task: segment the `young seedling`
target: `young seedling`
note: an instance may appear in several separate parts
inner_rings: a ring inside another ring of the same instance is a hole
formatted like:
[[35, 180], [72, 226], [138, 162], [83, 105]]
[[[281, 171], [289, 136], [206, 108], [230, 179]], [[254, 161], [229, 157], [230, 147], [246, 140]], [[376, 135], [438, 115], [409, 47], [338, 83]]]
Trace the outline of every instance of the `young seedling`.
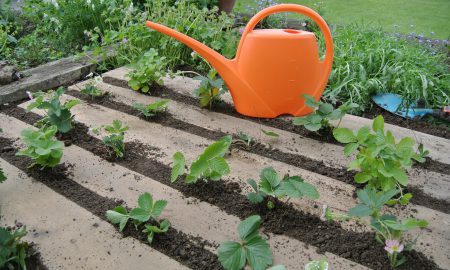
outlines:
[[[222, 176], [226, 175], [231, 172], [229, 166], [224, 157], [225, 153], [229, 150], [232, 140], [232, 136], [225, 136], [207, 147], [201, 155], [191, 164], [190, 169], [185, 179], [186, 184], [196, 183], [200, 179], [206, 181], [209, 179], [215, 181], [221, 180]], [[174, 164], [172, 168], [171, 181], [175, 183], [179, 176], [184, 174], [185, 158], [181, 152], [178, 152], [173, 155]]]
[[20, 241], [27, 233], [26, 227], [24, 226], [13, 231], [7, 229], [3, 227], [0, 227], [0, 269], [18, 269], [25, 270], [27, 269], [26, 262], [27, 258], [31, 255], [28, 251], [30, 246], [27, 242]]
[[341, 120], [346, 113], [350, 110], [359, 107], [357, 104], [351, 103], [344, 104], [335, 110], [331, 104], [320, 102], [322, 101], [316, 101], [315, 98], [309, 95], [305, 94], [305, 104], [309, 107], [314, 109], [314, 112], [306, 116], [302, 117], [298, 117], [294, 118], [293, 123], [295, 125], [299, 125], [303, 126], [310, 131], [316, 132], [322, 129], [329, 130], [333, 130], [334, 126], [331, 125], [330, 120], [339, 120], [339, 125]]
[[199, 100], [201, 107], [208, 107], [211, 109], [213, 105], [221, 100], [219, 97], [227, 91], [227, 89], [222, 79], [218, 75], [217, 71], [215, 69], [211, 69], [208, 73], [206, 77], [204, 76], [198, 76], [193, 78], [201, 81], [199, 88], [195, 90], [194, 94]]
[[[420, 153], [415, 153], [412, 148], [416, 142], [412, 138], [406, 137], [396, 143], [394, 137], [390, 131], [384, 132], [384, 120], [382, 116], [379, 116], [374, 119], [372, 127], [373, 134], [368, 127], [363, 127], [355, 133], [349, 129], [345, 128], [337, 128], [332, 132], [337, 141], [346, 144], [344, 151], [345, 156], [349, 156], [357, 150], [356, 158], [349, 163], [349, 170], [360, 170], [355, 176], [355, 182], [362, 184], [364, 183], [379, 190], [387, 191], [396, 188], [406, 187], [408, 183], [408, 177], [405, 170], [412, 166], [412, 161], [425, 162], [424, 156], [429, 152], [423, 150], [423, 146], [419, 146]], [[399, 201], [403, 204], [407, 204], [411, 196], [409, 193], [405, 199], [402, 195]]]
[[[261, 217], [257, 215], [254, 215], [247, 218], [238, 225], [238, 231], [240, 240], [239, 242], [233, 241], [226, 241], [220, 244], [218, 251], [218, 258], [223, 267], [227, 270], [241, 270], [247, 265], [254, 270], [264, 270], [272, 264], [273, 256], [269, 246], [265, 239], [264, 239], [259, 235], [258, 231], [261, 224]], [[278, 265], [276, 269], [281, 269]]]
[[70, 112], [71, 108], [76, 105], [79, 104], [79, 100], [74, 99], [61, 104], [60, 99], [64, 92], [65, 91], [63, 87], [59, 87], [56, 91], [46, 94], [42, 92], [38, 92], [34, 94], [35, 98], [28, 106], [26, 110], [30, 111], [35, 108], [46, 110], [47, 116], [38, 122], [38, 126], [47, 126], [52, 125], [56, 126], [58, 131], [62, 133], [66, 133], [71, 130], [74, 116]]
[[[104, 126], [104, 130], [110, 135], [103, 137], [102, 142], [107, 146], [113, 150], [117, 158], [122, 158], [124, 153], [125, 147], [124, 140], [125, 132], [130, 128], [127, 126], [122, 127], [122, 122], [119, 120], [113, 120], [113, 121], [112, 125], [108, 125]], [[93, 132], [98, 135], [99, 133], [99, 129], [94, 129]]]
[[[319, 194], [314, 186], [306, 182], [299, 176], [292, 176], [286, 175], [281, 179], [275, 170], [271, 167], [266, 167], [261, 171], [259, 184], [258, 185], [254, 179], [248, 179], [247, 183], [252, 187], [255, 192], [249, 193], [247, 197], [249, 201], [255, 204], [263, 202], [266, 197], [278, 198], [279, 199], [286, 197], [291, 198], [300, 198], [305, 196], [314, 200], [319, 198]], [[267, 207], [272, 210], [275, 206], [273, 200], [267, 200]]]
[[93, 73], [91, 73], [86, 77], [90, 77], [89, 78], [88, 82], [84, 85], [83, 89], [81, 89], [81, 93], [85, 94], [91, 97], [93, 99], [92, 100], [97, 97], [99, 97], [103, 95], [102, 91], [98, 88], [98, 85], [103, 82], [103, 80], [101, 76], [96, 76], [94, 77]]
[[27, 146], [27, 148], [22, 149], [15, 155], [22, 156], [28, 156], [33, 160], [33, 164], [30, 166], [39, 165], [43, 168], [48, 167], [54, 167], [59, 164], [62, 156], [64, 148], [64, 144], [54, 138], [57, 131], [57, 126], [51, 126], [47, 128], [43, 126], [40, 130], [26, 129], [21, 132], [22, 139]]
[[238, 139], [235, 139], [232, 143], [244, 145], [248, 150], [256, 139], [240, 131], [237, 135], [238, 137]]
[[[147, 239], [149, 243], [152, 243], [155, 234], [164, 233], [168, 231], [170, 224], [168, 220], [163, 220], [159, 223], [158, 219], [168, 202], [164, 200], [158, 200], [154, 202], [152, 195], [147, 192], [139, 196], [138, 203], [139, 207], [132, 209], [129, 213], [124, 206], [118, 206], [112, 210], [108, 210], [106, 214], [108, 220], [114, 224], [119, 224], [119, 231], [122, 232], [130, 219], [132, 220], [137, 230], [142, 226], [144, 226], [143, 232], [147, 234]], [[150, 220], [154, 221], [158, 225], [147, 224]]]
[[130, 79], [128, 84], [132, 89], [137, 91], [139, 90], [145, 93], [150, 92], [150, 87], [155, 83], [159, 85], [163, 85], [163, 78], [166, 74], [165, 68], [166, 66], [166, 62], [165, 57], [160, 57], [155, 49], [152, 48], [144, 54], [136, 63], [132, 65], [133, 69], [127, 75]]
[[169, 100], [162, 100], [146, 105], [144, 105], [140, 103], [135, 103], [133, 104], [133, 108], [137, 109], [138, 111], [146, 117], [151, 117], [163, 112], [167, 109]]

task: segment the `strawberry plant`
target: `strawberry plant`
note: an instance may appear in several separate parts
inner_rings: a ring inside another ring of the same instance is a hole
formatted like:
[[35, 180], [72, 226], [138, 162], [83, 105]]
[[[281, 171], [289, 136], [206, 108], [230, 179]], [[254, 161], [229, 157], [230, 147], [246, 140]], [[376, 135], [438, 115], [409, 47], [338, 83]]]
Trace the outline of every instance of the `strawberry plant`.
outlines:
[[15, 155], [22, 156], [28, 156], [33, 160], [33, 164], [30, 166], [39, 165], [43, 168], [48, 167], [53, 167], [59, 164], [63, 153], [64, 147], [63, 143], [55, 139], [55, 135], [57, 131], [57, 126], [51, 126], [47, 128], [44, 127], [38, 130], [26, 129], [21, 132], [22, 139], [27, 146], [27, 148], [22, 149]]
[[256, 142], [255, 141], [255, 138], [251, 137], [251, 136], [244, 133], [240, 131], [237, 135], [239, 137], [233, 141], [233, 144], [239, 144], [243, 145], [248, 149], [251, 147], [252, 143]]
[[[346, 128], [337, 128], [332, 132], [337, 141], [346, 144], [344, 151], [344, 155], [349, 156], [357, 150], [356, 158], [349, 164], [349, 170], [359, 170], [355, 177], [355, 182], [361, 184], [365, 183], [380, 190], [386, 191], [407, 186], [408, 182], [408, 177], [405, 170], [412, 166], [412, 161], [425, 162], [424, 156], [429, 152], [423, 150], [423, 146], [419, 146], [419, 153], [414, 152], [413, 147], [416, 142], [413, 138], [406, 137], [396, 143], [394, 137], [390, 131], [384, 132], [384, 120], [382, 116], [378, 116], [373, 120], [372, 131], [367, 127], [363, 127], [354, 133], [354, 132]], [[403, 203], [405, 204], [409, 201], [403, 198]], [[411, 198], [410, 194], [405, 198]]]
[[322, 101], [316, 101], [315, 98], [309, 95], [305, 94], [305, 104], [309, 107], [313, 108], [314, 112], [306, 116], [302, 117], [297, 117], [293, 119], [293, 124], [303, 126], [310, 131], [314, 132], [322, 129], [329, 130], [334, 129], [329, 120], [341, 120], [346, 113], [350, 110], [358, 107], [358, 105], [353, 103], [349, 103], [341, 105], [341, 106], [335, 110], [331, 104], [320, 102]]
[[151, 117], [163, 112], [167, 109], [169, 100], [162, 100], [146, 105], [144, 105], [140, 103], [135, 103], [133, 104], [133, 108], [137, 109], [138, 111], [146, 117]]
[[98, 85], [103, 82], [103, 80], [101, 76], [96, 76], [94, 77], [93, 73], [91, 73], [87, 76], [89, 79], [88, 81], [81, 90], [81, 93], [91, 96], [92, 99], [103, 95], [102, 91], [98, 88]]
[[[147, 239], [149, 243], [152, 243], [155, 234], [164, 233], [168, 231], [170, 224], [168, 220], [163, 220], [159, 222], [158, 219], [167, 204], [167, 201], [161, 200], [154, 201], [152, 195], [146, 192], [139, 196], [138, 201], [139, 207], [132, 209], [129, 213], [124, 206], [118, 206], [111, 210], [108, 210], [106, 214], [108, 220], [114, 224], [119, 224], [119, 231], [122, 232], [130, 219], [131, 219], [137, 229], [143, 226], [144, 227], [143, 232], [147, 234]], [[153, 221], [153, 224], [149, 224], [148, 221]]]
[[[254, 179], [248, 179], [247, 182], [253, 188], [254, 192], [248, 194], [247, 197], [249, 201], [256, 204], [263, 202], [265, 198], [269, 196], [271, 197], [280, 199], [285, 197], [292, 198], [300, 198], [305, 196], [311, 199], [319, 199], [319, 194], [314, 186], [306, 182], [299, 176], [290, 176], [286, 174], [283, 178], [280, 178], [276, 171], [271, 167], [266, 167], [261, 171], [259, 184], [258, 185]], [[273, 209], [275, 206], [272, 200], [268, 200], [267, 205], [268, 209]]]
[[159, 85], [163, 85], [163, 78], [166, 74], [165, 68], [166, 66], [166, 62], [165, 57], [160, 57], [155, 49], [152, 48], [144, 54], [136, 63], [132, 65], [133, 69], [127, 75], [130, 79], [128, 84], [132, 89], [137, 91], [139, 90], [145, 93], [149, 92], [151, 86], [155, 83]]
[[65, 133], [71, 130], [74, 116], [71, 114], [70, 109], [75, 105], [79, 104], [79, 100], [74, 99], [69, 101], [67, 101], [63, 104], [61, 103], [60, 98], [65, 91], [63, 87], [59, 87], [56, 91], [46, 94], [43, 92], [37, 92], [32, 95], [36, 98], [28, 105], [27, 110], [30, 111], [35, 108], [41, 109], [45, 111], [47, 115], [41, 120], [37, 123], [40, 126], [45, 126], [52, 125], [56, 126], [58, 131], [62, 133]]
[[[225, 136], [207, 147], [201, 155], [191, 164], [190, 169], [185, 179], [186, 184], [196, 183], [201, 178], [205, 181], [209, 180], [217, 181], [227, 174], [231, 172], [228, 164], [224, 158], [225, 153], [229, 150], [232, 140], [231, 136]], [[184, 174], [185, 158], [181, 152], [176, 152], [173, 157], [174, 162], [171, 175], [171, 181], [175, 183], [179, 176]]]
[[218, 75], [217, 71], [215, 69], [211, 69], [208, 73], [206, 77], [204, 76], [197, 76], [193, 78], [201, 81], [199, 87], [194, 92], [194, 94], [199, 100], [201, 107], [208, 107], [211, 109], [214, 103], [220, 102], [220, 96], [225, 93], [227, 89], [222, 79]]
[[27, 258], [31, 255], [28, 251], [29, 247], [30, 247], [28, 243], [20, 240], [27, 234], [26, 228], [22, 227], [16, 230], [9, 230], [3, 227], [0, 227], [0, 269], [20, 269], [25, 270], [27, 269], [26, 262]]
[[[267, 241], [260, 236], [258, 232], [261, 222], [261, 217], [257, 215], [252, 215], [241, 222], [238, 226], [238, 232], [240, 240], [239, 242], [233, 241], [226, 241], [220, 244], [218, 251], [218, 258], [223, 267], [227, 270], [238, 270], [242, 269], [247, 265], [254, 270], [264, 270], [273, 263], [273, 256]], [[282, 266], [275, 266], [270, 269], [276, 269], [280, 270], [285, 268]]]
[[[113, 150], [117, 158], [119, 158], [123, 157], [124, 152], [125, 148], [124, 138], [125, 136], [125, 132], [130, 128], [127, 126], [122, 127], [122, 123], [121, 121], [116, 119], [117, 120], [113, 120], [112, 125], [107, 125], [103, 127], [105, 131], [110, 135], [103, 137], [102, 142], [111, 149]], [[98, 135], [99, 133], [99, 129], [95, 129], [92, 131]]]

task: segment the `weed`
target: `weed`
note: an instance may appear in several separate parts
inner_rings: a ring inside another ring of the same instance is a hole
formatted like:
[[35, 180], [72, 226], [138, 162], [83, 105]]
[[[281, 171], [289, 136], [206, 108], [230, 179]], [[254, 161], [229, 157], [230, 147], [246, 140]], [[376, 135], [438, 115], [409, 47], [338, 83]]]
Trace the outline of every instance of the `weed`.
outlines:
[[198, 76], [193, 78], [201, 81], [199, 87], [194, 91], [194, 95], [198, 98], [201, 106], [204, 107], [208, 107], [211, 109], [213, 105], [221, 100], [219, 97], [227, 91], [227, 89], [222, 79], [218, 75], [217, 71], [215, 69], [211, 69], [208, 73], [206, 77], [204, 76]]
[[[271, 167], [266, 167], [261, 171], [259, 184], [258, 185], [254, 179], [248, 179], [247, 183], [252, 187], [255, 192], [249, 193], [247, 197], [251, 203], [261, 203], [268, 196], [280, 199], [285, 197], [292, 198], [300, 198], [305, 196], [311, 199], [319, 199], [319, 194], [314, 186], [306, 182], [299, 176], [292, 176], [286, 175], [281, 179], [275, 170]], [[272, 200], [268, 200], [267, 205], [268, 209], [273, 209], [275, 206]]]
[[33, 160], [33, 164], [30, 166], [39, 165], [43, 168], [48, 167], [53, 167], [59, 164], [63, 153], [64, 147], [63, 143], [55, 139], [54, 137], [57, 131], [56, 126], [52, 126], [48, 127], [44, 127], [38, 130], [26, 129], [21, 132], [22, 138], [24, 142], [28, 147], [20, 150], [16, 155], [21, 156], [28, 156]]
[[[227, 174], [231, 172], [228, 164], [224, 158], [225, 153], [229, 150], [232, 140], [232, 136], [225, 136], [207, 147], [201, 155], [191, 164], [190, 169], [185, 179], [186, 184], [196, 183], [201, 178], [205, 181], [209, 180], [217, 181]], [[173, 155], [174, 164], [172, 168], [171, 181], [174, 182], [178, 179], [178, 177], [184, 173], [185, 159], [184, 155], [180, 152], [178, 152]]]
[[133, 69], [127, 75], [130, 79], [127, 84], [134, 90], [139, 90], [145, 93], [149, 92], [151, 86], [155, 83], [159, 85], [163, 85], [163, 78], [166, 74], [165, 67], [165, 57], [160, 57], [155, 49], [152, 48], [144, 54], [136, 63], [132, 65]]
[[[131, 219], [137, 229], [143, 225], [145, 230], [143, 230], [147, 235], [147, 239], [149, 243], [152, 243], [155, 234], [164, 233], [168, 231], [170, 224], [168, 220], [163, 220], [160, 222], [157, 220], [166, 206], [168, 201], [162, 200], [154, 201], [152, 195], [146, 192], [139, 196], [138, 203], [139, 207], [132, 209], [129, 213], [124, 206], [118, 206], [112, 210], [108, 210], [106, 214], [108, 220], [115, 224], [119, 224], [119, 230], [122, 232], [129, 220]], [[158, 225], [144, 224], [150, 221], [151, 220], [157, 223]]]
[[248, 150], [255, 141], [255, 138], [240, 131], [237, 135], [238, 137], [238, 139], [235, 139], [233, 142], [233, 143], [240, 144], [244, 145]]
[[30, 111], [35, 108], [45, 110], [47, 115], [41, 120], [36, 124], [39, 126], [45, 126], [52, 125], [56, 126], [58, 131], [62, 133], [66, 133], [72, 129], [72, 123], [74, 117], [70, 111], [73, 106], [79, 104], [79, 100], [75, 99], [68, 101], [66, 101], [63, 105], [60, 100], [65, 91], [63, 87], [59, 87], [56, 91], [46, 94], [43, 92], [38, 92], [33, 94], [34, 100], [27, 106], [27, 110]]
[[4, 182], [7, 178], [5, 175], [5, 174], [2, 168], [0, 168], [0, 183]]
[[135, 103], [133, 104], [133, 108], [137, 109], [142, 114], [146, 117], [151, 117], [163, 112], [167, 109], [169, 100], [162, 100], [146, 105], [144, 105], [140, 103]]
[[0, 227], [0, 269], [19, 269], [26, 270], [26, 259], [32, 254], [29, 254], [29, 249], [30, 245], [26, 242], [20, 241], [27, 233], [26, 227], [24, 226], [16, 230], [8, 230], [4, 227]]

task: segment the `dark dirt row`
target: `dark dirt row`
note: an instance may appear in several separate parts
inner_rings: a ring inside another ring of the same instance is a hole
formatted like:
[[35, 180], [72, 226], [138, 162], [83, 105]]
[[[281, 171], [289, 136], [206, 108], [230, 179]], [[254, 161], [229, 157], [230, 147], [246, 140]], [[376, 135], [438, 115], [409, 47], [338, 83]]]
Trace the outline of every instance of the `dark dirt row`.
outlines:
[[[277, 149], [272, 148], [257, 142], [253, 142], [249, 148], [242, 145], [234, 144], [231, 148], [238, 148], [241, 150], [253, 153], [276, 160], [322, 175], [359, 187], [362, 187], [354, 182], [354, 178], [355, 172], [348, 171], [343, 167], [339, 168], [327, 166], [324, 162], [320, 162], [299, 154], [286, 153]], [[66, 93], [87, 102], [98, 104], [108, 108], [132, 115], [140, 117], [142, 120], [160, 124], [213, 140], [216, 140], [228, 134], [223, 132], [206, 129], [180, 120], [172, 117], [168, 112], [151, 118], [147, 118], [141, 115], [139, 111], [128, 105], [114, 101], [109, 94], [93, 100], [77, 91], [70, 90]], [[424, 193], [421, 189], [414, 187], [409, 187], [409, 191], [414, 194], [412, 201], [414, 203], [420, 205], [446, 213], [450, 213], [450, 202], [432, 197]], [[430, 167], [436, 167], [432, 160], [428, 160], [425, 167], [428, 171]], [[450, 170], [442, 173], [450, 174]], [[233, 134], [234, 138], [238, 138], [236, 134]]]
[[[107, 221], [105, 213], [123, 202], [101, 196], [70, 179], [72, 176], [70, 173], [71, 164], [61, 164], [52, 169], [47, 169], [41, 170], [37, 167], [29, 169], [31, 162], [29, 158], [15, 155], [18, 149], [12, 148], [13, 142], [9, 139], [0, 137], [0, 157], [25, 172], [34, 179], [39, 181], [58, 193], [92, 213], [103, 220]], [[216, 255], [205, 249], [205, 245], [211, 246], [212, 245], [198, 237], [194, 237], [171, 228], [166, 234], [156, 234], [151, 247], [187, 266], [193, 269], [207, 270], [212, 269], [223, 269], [220, 264]], [[129, 223], [123, 232], [124, 237], [132, 237], [139, 240], [143, 243], [148, 245], [146, 235]], [[33, 269], [43, 269], [41, 268], [30, 268]]]
[[[275, 211], [270, 211], [263, 205], [253, 205], [249, 203], [245, 196], [240, 194], [241, 190], [237, 183], [228, 183], [223, 181], [206, 183], [201, 181], [193, 188], [180, 182], [170, 183], [170, 167], [148, 158], [148, 155], [160, 155], [159, 149], [134, 142], [126, 144], [126, 150], [124, 158], [114, 162], [138, 173], [142, 174], [176, 189], [188, 197], [194, 197], [200, 200], [213, 204], [229, 214], [237, 216], [243, 219], [253, 214], [260, 214], [263, 220], [263, 228], [269, 232], [286, 235], [311, 245], [317, 246], [320, 252], [330, 252], [340, 256], [375, 269], [390, 269], [383, 247], [375, 241], [373, 233], [358, 233], [345, 230], [337, 223], [323, 221], [313, 215], [296, 210], [292, 205], [277, 201]], [[64, 141], [66, 145], [74, 144], [110, 161], [114, 160], [113, 155], [99, 140], [87, 134], [89, 128], [77, 122], [74, 129], [69, 133], [59, 138]], [[409, 258], [403, 269], [411, 269], [414, 265], [414, 269], [438, 269], [434, 262], [417, 251], [404, 253]], [[37, 114], [25, 113], [16, 117], [22, 120], [27, 119], [27, 122], [34, 122], [40, 118]], [[93, 196], [99, 196], [86, 189], [87, 193], [83, 196], [86, 200]], [[100, 209], [103, 216], [109, 206]]]

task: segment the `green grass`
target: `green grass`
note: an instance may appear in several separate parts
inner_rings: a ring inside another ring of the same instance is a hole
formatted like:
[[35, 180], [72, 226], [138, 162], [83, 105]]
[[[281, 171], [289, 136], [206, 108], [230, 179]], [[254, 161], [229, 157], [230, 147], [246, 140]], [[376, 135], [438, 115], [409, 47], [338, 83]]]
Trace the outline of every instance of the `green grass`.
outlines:
[[[324, 16], [331, 24], [347, 24], [357, 22], [363, 22], [372, 24], [375, 26], [381, 26], [383, 30], [391, 32], [399, 32], [404, 34], [408, 34], [412, 32], [416, 34], [422, 34], [427, 37], [432, 38], [448, 39], [450, 36], [450, 0], [344, 0], [323, 0], [321, 4], [324, 12]], [[279, 0], [278, 3], [294, 3], [304, 5], [317, 10], [317, 0]], [[237, 0], [237, 11], [245, 11], [246, 5], [255, 5], [256, 0]]]

